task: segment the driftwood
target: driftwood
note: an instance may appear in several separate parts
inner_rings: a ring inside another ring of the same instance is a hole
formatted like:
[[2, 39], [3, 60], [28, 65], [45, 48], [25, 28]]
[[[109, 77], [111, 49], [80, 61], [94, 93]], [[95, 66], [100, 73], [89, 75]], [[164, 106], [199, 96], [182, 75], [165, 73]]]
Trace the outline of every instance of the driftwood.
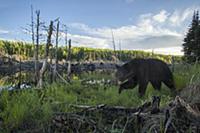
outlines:
[[154, 96], [152, 98], [152, 102], [146, 102], [141, 106], [137, 108], [131, 108], [121, 107], [117, 106], [113, 107], [105, 105], [104, 104], [95, 106], [77, 105], [70, 105], [70, 107], [74, 109], [74, 113], [56, 113], [52, 121], [51, 129], [55, 132], [89, 132], [87, 131], [94, 132], [108, 132], [117, 131], [129, 133], [135, 132], [142, 133], [150, 132], [153, 133], [166, 132], [164, 133], [178, 132], [182, 133], [183, 132], [188, 132], [190, 131], [195, 133], [200, 131], [200, 113], [192, 107], [181, 98], [178, 95], [167, 107], [163, 108], [159, 108], [160, 102], [160, 97]]

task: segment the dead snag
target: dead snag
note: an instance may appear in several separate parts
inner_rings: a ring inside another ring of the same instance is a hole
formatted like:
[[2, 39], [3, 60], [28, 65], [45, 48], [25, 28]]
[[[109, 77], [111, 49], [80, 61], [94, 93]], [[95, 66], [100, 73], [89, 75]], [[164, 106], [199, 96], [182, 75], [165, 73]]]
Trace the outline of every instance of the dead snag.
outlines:
[[52, 68], [53, 64], [53, 60], [52, 62], [53, 58], [53, 51], [52, 47], [48, 50], [50, 50], [49, 57], [50, 55], [49, 59], [50, 58], [49, 66], [50, 64], [49, 71], [49, 80], [51, 84], [53, 81], [53, 66]]
[[57, 72], [58, 58], [58, 45], [59, 31], [59, 26], [60, 24], [59, 19], [57, 19], [58, 23], [57, 21], [56, 34], [56, 45], [55, 49], [56, 47], [55, 51], [56, 49], [55, 54], [55, 63], [53, 71], [53, 79], [54, 83], [56, 80]]
[[44, 75], [47, 69], [48, 62], [49, 48], [50, 44], [51, 46], [51, 39], [53, 28], [53, 21], [51, 21], [49, 27], [47, 41], [46, 46], [45, 55], [42, 68], [40, 69], [40, 73], [39, 78], [38, 87], [42, 87], [43, 85]]
[[67, 80], [70, 81], [71, 77], [70, 79], [71, 73], [71, 38], [68, 42], [68, 50], [67, 63], [68, 64], [67, 67]]
[[[20, 89], [21, 86], [21, 83], [22, 83], [22, 66], [21, 66], [22, 63], [21, 63], [22, 61], [21, 61], [21, 46], [20, 45], [19, 54], [20, 54], [20, 61], [19, 62], [20, 64], [19, 64], [19, 71], [21, 71], [19, 72], [19, 82], [18, 82], [18, 89]], [[20, 44], [21, 45], [21, 44]], [[23, 44], [22, 45], [23, 45]]]
[[[36, 11], [37, 18], [36, 29], [36, 42], [34, 50], [35, 64], [34, 68], [35, 72], [35, 84], [38, 84], [39, 78], [39, 67], [38, 66], [39, 62], [38, 58], [39, 52], [39, 40], [40, 34], [39, 36], [40, 21], [40, 11], [38, 11], [40, 10]], [[32, 40], [34, 44], [34, 30], [33, 27], [34, 29], [33, 25], [34, 23], [32, 19], [32, 35], [33, 33], [32, 38], [33, 40]]]

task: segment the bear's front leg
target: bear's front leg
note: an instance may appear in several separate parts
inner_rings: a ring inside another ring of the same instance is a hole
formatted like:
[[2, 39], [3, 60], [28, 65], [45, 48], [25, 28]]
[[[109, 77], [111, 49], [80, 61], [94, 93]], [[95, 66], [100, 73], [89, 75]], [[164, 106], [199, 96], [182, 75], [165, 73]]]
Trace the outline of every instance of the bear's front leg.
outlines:
[[131, 78], [133, 79], [130, 79], [124, 83], [120, 85], [119, 92], [118, 91], [119, 95], [123, 90], [127, 89], [131, 89], [136, 87], [137, 86], [137, 82], [136, 78]]

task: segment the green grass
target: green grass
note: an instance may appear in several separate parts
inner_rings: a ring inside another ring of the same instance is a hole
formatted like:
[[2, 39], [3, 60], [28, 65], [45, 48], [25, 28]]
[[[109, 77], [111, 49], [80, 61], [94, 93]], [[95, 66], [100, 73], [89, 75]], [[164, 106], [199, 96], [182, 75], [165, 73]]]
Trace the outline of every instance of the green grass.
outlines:
[[15, 92], [11, 94], [7, 91], [3, 91], [0, 98], [0, 102], [1, 110], [0, 117], [4, 119], [3, 131], [8, 132], [12, 130], [18, 130], [22, 129], [26, 127], [33, 128], [42, 128], [46, 126], [53, 115], [53, 112], [71, 112], [74, 110], [68, 105], [72, 104], [89, 105], [107, 104], [105, 105], [115, 106], [136, 107], [140, 105], [146, 101], [151, 99], [151, 96], [156, 95], [162, 95], [162, 99], [161, 104], [163, 105], [172, 98], [168, 95], [170, 90], [164, 89], [160, 92], [156, 91], [150, 86], [148, 87], [147, 92], [143, 98], [139, 98], [137, 88], [122, 92], [122, 94], [118, 95], [118, 88], [115, 86], [105, 88], [102, 86], [95, 86], [91, 87], [85, 86], [81, 86], [80, 81], [74, 81], [73, 85], [54, 84], [47, 86], [41, 90], [35, 89], [22, 91], [20, 92]]
[[52, 113], [52, 109], [49, 103], [50, 102], [41, 103], [39, 94], [35, 91], [29, 91], [15, 92], [11, 94], [7, 91], [3, 91], [1, 94], [0, 100], [0, 104], [1, 108], [0, 117], [3, 118], [3, 128], [2, 132], [10, 132], [16, 130], [21, 130], [18, 128], [32, 127], [32, 128], [43, 127], [45, 126], [45, 122], [47, 122], [51, 119]]
[[152, 95], [162, 95], [162, 99], [161, 104], [163, 104], [171, 98], [168, 94], [169, 93], [167, 89], [164, 89], [160, 92], [156, 91], [150, 86], [148, 87], [146, 95], [142, 98], [139, 98], [137, 88], [122, 92], [122, 94], [118, 95], [118, 88], [115, 86], [108, 87], [98, 86], [92, 86], [90, 87], [86, 86], [82, 86], [79, 81], [73, 81], [73, 85], [69, 85], [57, 84], [47, 85], [44, 89], [40, 90], [37, 89], [27, 90], [19, 92], [15, 92], [11, 94], [7, 91], [4, 91], [1, 93], [0, 102], [1, 111], [0, 116], [4, 120], [3, 131], [8, 132], [12, 130], [18, 130], [22, 129], [26, 127], [33, 128], [41, 128], [46, 126], [53, 115], [53, 112], [71, 112], [74, 110], [68, 105], [72, 104], [89, 105], [107, 104], [105, 105], [115, 106], [136, 107], [140, 105], [151, 98]]
[[200, 77], [200, 64], [188, 65], [190, 64], [185, 65], [179, 64], [180, 65], [176, 65], [175, 68], [174, 76], [175, 84], [177, 89], [180, 90], [185, 87], [189, 85], [190, 84], [195, 84], [199, 83]]

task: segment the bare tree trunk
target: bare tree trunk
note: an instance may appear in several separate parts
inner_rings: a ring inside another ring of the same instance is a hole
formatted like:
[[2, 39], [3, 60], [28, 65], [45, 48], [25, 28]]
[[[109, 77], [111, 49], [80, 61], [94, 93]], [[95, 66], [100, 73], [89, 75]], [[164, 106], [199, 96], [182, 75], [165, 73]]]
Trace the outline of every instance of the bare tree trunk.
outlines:
[[[67, 32], [67, 27], [65, 26], [66, 29], [65, 30], [66, 34], [65, 32], [65, 38], [66, 50], [68, 54], [66, 56], [66, 65], [64, 66], [67, 66], [67, 82], [70, 83], [71, 68], [71, 61], [70, 63], [71, 57], [71, 41], [70, 39], [68, 43]], [[69, 43], [69, 47], [68, 45]]]
[[32, 38], [32, 44], [35, 45], [35, 38], [34, 27], [34, 23], [33, 10], [33, 6], [31, 4], [31, 24]]
[[56, 80], [57, 73], [56, 75], [57, 70], [58, 58], [58, 45], [59, 31], [59, 19], [57, 23], [56, 37], [56, 47], [55, 51], [56, 49], [55, 56], [55, 64], [53, 72], [53, 81], [57, 81]]
[[[67, 33], [67, 29], [65, 25], [66, 30], [65, 28], [65, 41], [66, 49], [66, 53], [68, 50], [68, 42]], [[66, 56], [66, 64], [65, 64], [67, 67], [68, 55], [66, 55]]]
[[22, 72], [21, 59], [21, 43], [20, 45], [20, 49], [19, 53], [20, 59], [19, 64], [20, 62], [19, 68], [20, 72], [19, 73], [19, 77], [18, 88], [19, 90], [22, 82], [22, 76], [21, 72]]
[[116, 57], [116, 51], [115, 40], [114, 35], [112, 30], [111, 29], [112, 37], [112, 41], [113, 45], [114, 55], [113, 54], [114, 58], [114, 62], [116, 63], [116, 62], [117, 58], [116, 60], [117, 55]]
[[50, 79], [50, 83], [54, 82], [53, 81], [53, 68], [51, 66], [53, 65], [52, 61], [53, 55], [53, 51], [54, 50], [50, 49], [50, 56], [49, 54], [50, 58], [50, 64], [49, 62], [50, 66], [49, 68], [50, 74], [49, 75]]
[[175, 62], [174, 64], [175, 60], [173, 55], [171, 58], [172, 60], [171, 64], [172, 62], [172, 72], [174, 72]]
[[121, 44], [121, 40], [119, 40], [119, 52], [118, 59], [121, 60], [121, 53], [122, 55], [121, 51], [122, 53]]
[[42, 68], [40, 69], [39, 78], [38, 87], [42, 87], [43, 85], [44, 75], [47, 69], [48, 62], [49, 48], [50, 44], [51, 46], [51, 38], [53, 30], [53, 21], [51, 21], [49, 27], [47, 40], [45, 54], [45, 59], [44, 59]]
[[68, 52], [67, 61], [68, 65], [67, 70], [67, 78], [69, 82], [71, 78], [70, 79], [71, 71], [71, 38], [69, 41]]
[[112, 38], [113, 46], [114, 54], [116, 55], [115, 51], [116, 53], [116, 49], [115, 42], [113, 31], [111, 29], [112, 34]]
[[[65, 32], [65, 42], [66, 48], [66, 52], [68, 51], [68, 39], [67, 30], [67, 26], [65, 24], [64, 26], [65, 30], [64, 28]], [[65, 65], [67, 68], [67, 60], [68, 58], [67, 53], [66, 55]]]
[[35, 62], [34, 66], [35, 64], [34, 69], [34, 78], [35, 86], [37, 83], [37, 77], [36, 73], [37, 67], [36, 54], [36, 50], [35, 41], [35, 37], [34, 26], [34, 22], [33, 11], [33, 7], [31, 4], [31, 25], [32, 39], [32, 45], [34, 45], [34, 54]]
[[[38, 64], [39, 64], [38, 58], [39, 50], [39, 34], [40, 20], [40, 11], [38, 11], [40, 10], [36, 11], [37, 18], [36, 31], [36, 42], [34, 54], [35, 58], [35, 84], [37, 85], [38, 84], [39, 72]], [[31, 31], [34, 32], [34, 31], [35, 30]]]

